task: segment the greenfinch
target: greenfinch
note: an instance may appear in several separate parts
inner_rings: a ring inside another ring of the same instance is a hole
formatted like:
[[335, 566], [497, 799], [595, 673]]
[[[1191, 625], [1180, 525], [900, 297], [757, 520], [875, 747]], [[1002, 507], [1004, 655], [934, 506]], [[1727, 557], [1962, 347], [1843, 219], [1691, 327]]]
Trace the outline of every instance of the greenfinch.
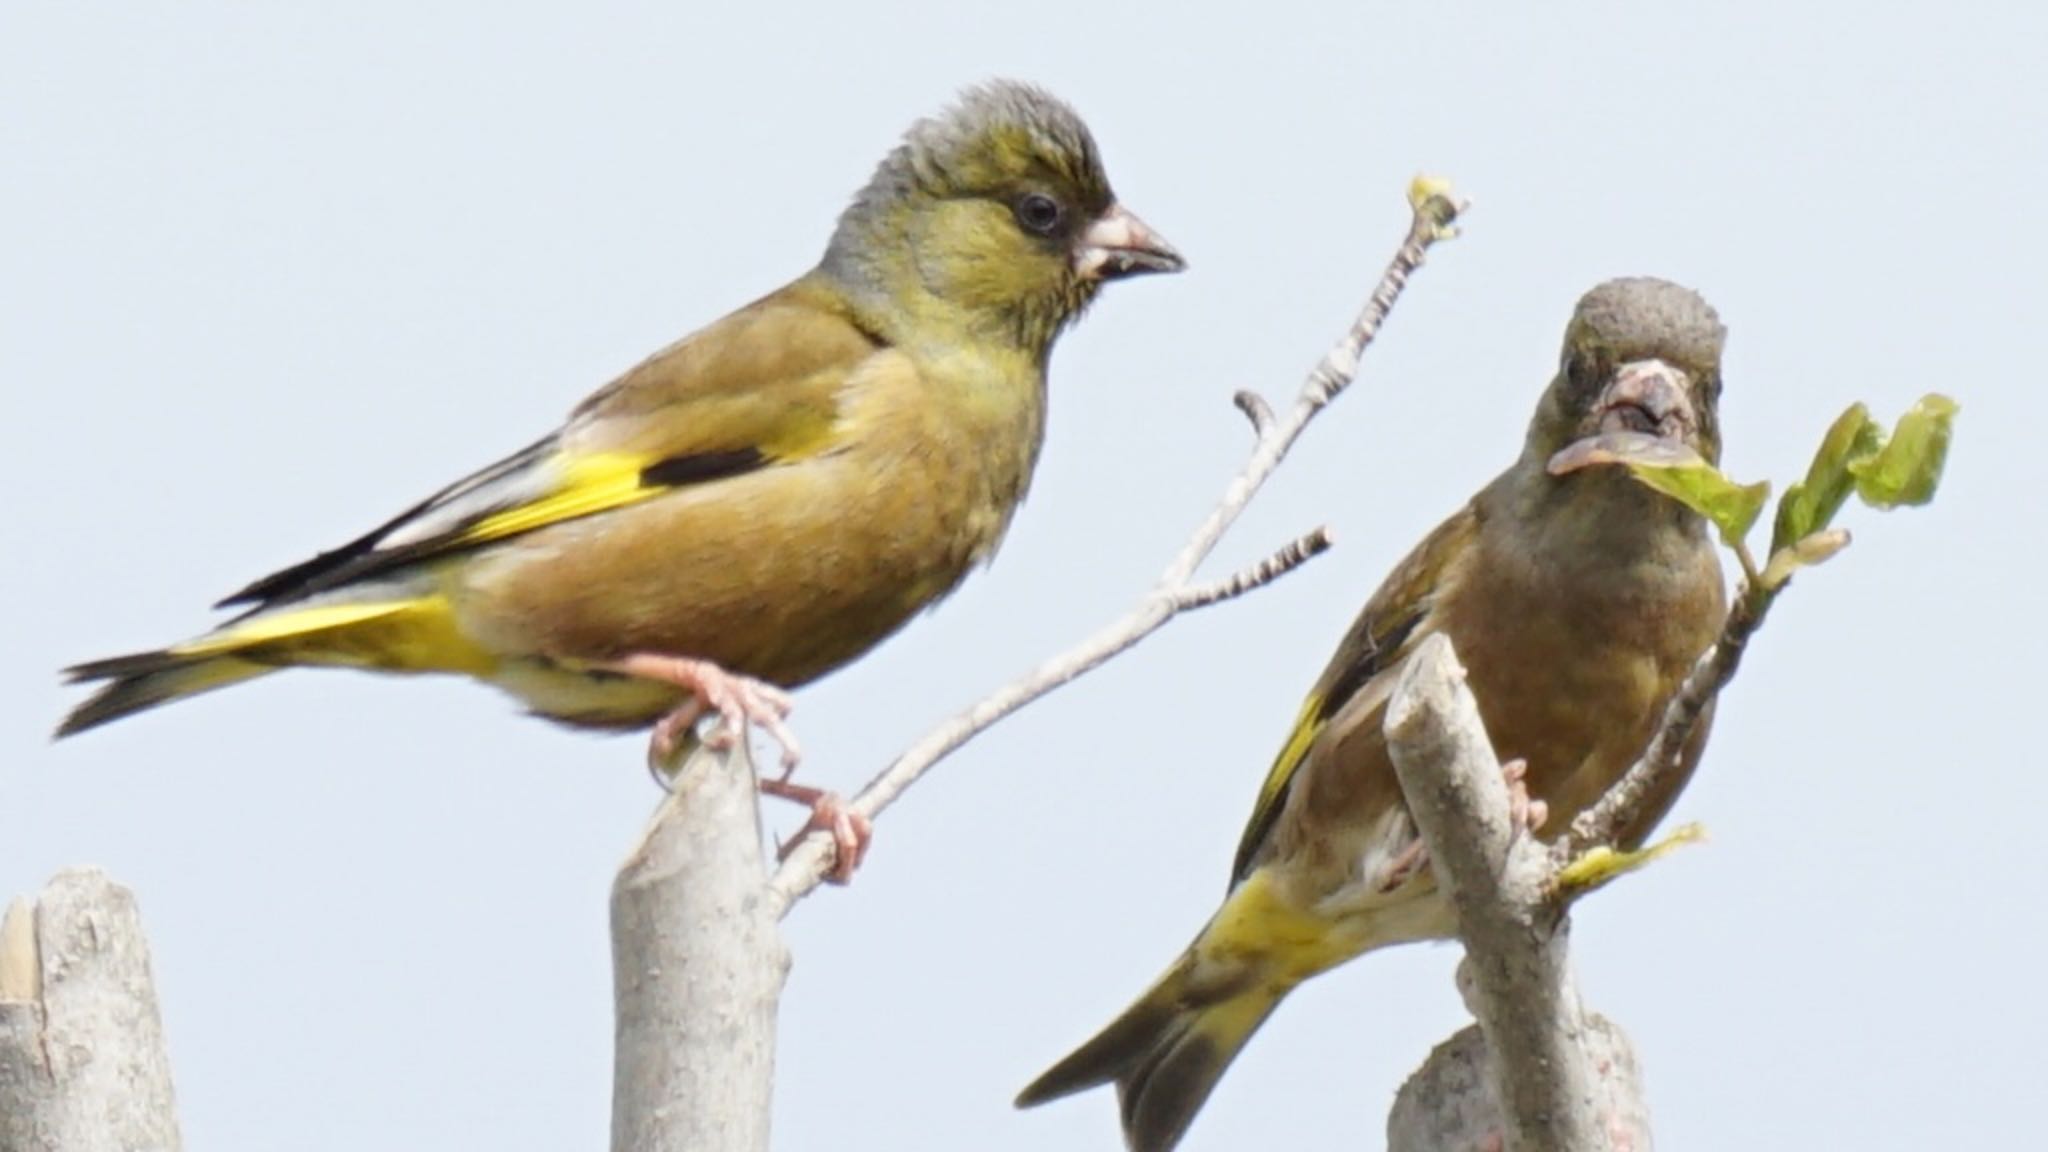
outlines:
[[359, 538], [252, 583], [219, 604], [246, 609], [209, 633], [164, 649], [77, 665], [69, 679], [104, 683], [61, 722], [61, 738], [164, 703], [299, 665], [465, 675], [496, 685], [547, 719], [590, 728], [654, 728], [651, 754], [666, 762], [706, 713], [722, 717], [721, 739], [760, 724], [781, 742], [786, 766], [798, 752], [783, 723], [790, 689], [847, 665], [946, 594], [995, 551], [1028, 487], [1044, 433], [1048, 358], [1056, 339], [1110, 280], [1183, 268], [1176, 251], [1115, 199], [1091, 132], [1068, 105], [1037, 87], [1000, 80], [968, 90], [944, 115], [915, 123], [841, 215], [819, 265], [786, 286], [663, 349], [582, 401], [557, 431], [436, 493]]
[[[1649, 742], [1667, 702], [1724, 622], [1725, 589], [1716, 549], [1702, 518], [1634, 481], [1620, 468], [1586, 466], [1603, 444], [1640, 449], [1646, 437], [1718, 459], [1717, 405], [1725, 330], [1712, 309], [1693, 291], [1658, 279], [1621, 279], [1598, 285], [1580, 300], [1566, 332], [1560, 364], [1534, 414], [1519, 458], [1405, 557], [1367, 603], [1312, 690], [1260, 791], [1220, 909], [1168, 971], [1125, 1014], [1022, 1091], [1021, 1108], [1113, 1081], [1127, 1143], [1137, 1152], [1165, 1152], [1178, 1142], [1234, 1057], [1290, 990], [1316, 975], [1380, 946], [1455, 936], [1455, 914], [1427, 865], [1385, 744], [1382, 726], [1387, 700], [1409, 653], [1432, 632], [1448, 636], [1466, 670], [1488, 732], [1524, 792], [1525, 823], [1539, 835], [1558, 832], [1620, 777]], [[1639, 843], [1668, 809], [1702, 752], [1709, 723], [1703, 717], [1671, 786], [1652, 798], [1622, 839]]]

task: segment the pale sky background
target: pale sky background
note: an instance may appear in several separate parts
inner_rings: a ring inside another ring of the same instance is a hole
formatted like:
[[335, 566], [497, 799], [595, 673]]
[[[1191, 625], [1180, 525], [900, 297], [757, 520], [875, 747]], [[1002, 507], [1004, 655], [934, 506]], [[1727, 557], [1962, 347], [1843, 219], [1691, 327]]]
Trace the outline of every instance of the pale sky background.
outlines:
[[[9, 412], [0, 561], [10, 606], [0, 669], [0, 894], [32, 890], [63, 865], [100, 864], [138, 892], [151, 939], [188, 1147], [211, 1150], [600, 1148], [607, 1138], [611, 1033], [606, 888], [655, 799], [636, 739], [591, 738], [520, 717], [495, 692], [462, 683], [296, 672], [52, 746], [61, 664], [174, 641], [206, 625], [213, 598], [367, 528], [432, 489], [533, 439], [614, 372], [810, 266], [842, 205], [906, 125], [991, 74], [1044, 82], [1090, 119], [1122, 198], [1190, 256], [1189, 274], [1115, 286], [1054, 358], [1052, 424], [1035, 489], [995, 567], [864, 662], [801, 694], [808, 777], [851, 790], [933, 723], [1129, 606], [1240, 466], [1249, 436], [1228, 395], [1250, 385], [1280, 403], [1355, 311], [1407, 221], [1401, 189], [1418, 169], [1449, 174], [1478, 207], [1412, 286], [1354, 391], [1320, 421], [1222, 550], [1215, 574], [1326, 520], [1339, 548], [1270, 590], [1190, 619], [971, 744], [888, 815], [857, 884], [810, 900], [785, 925], [796, 963], [784, 1001], [774, 1128], [779, 1149], [1117, 1149], [1110, 1093], [1016, 1114], [1013, 1092], [1123, 1007], [1177, 952], [1220, 898], [1241, 819], [1300, 699], [1358, 606], [1405, 548], [1512, 457], [1576, 295], [1612, 274], [1660, 274], [1702, 289], [1730, 325], [1725, 463], [1740, 478], [1794, 478], [1831, 417], [1859, 398], [1887, 419], [1933, 388], [1962, 400], [1957, 450], [1938, 506], [1884, 517], [1852, 506], [1853, 550], [1797, 583], [1752, 650], [1679, 818], [1705, 821], [1714, 838], [1581, 906], [1574, 943], [1585, 995], [1634, 1036], [1664, 1150], [1985, 1147], [2039, 1131], [2046, 783], [2020, 718], [2040, 708], [2043, 372], [2048, 19], [2037, 4], [1467, 5], [1191, 5], [1143, 16], [1098, 3], [761, 6], [190, 3], [6, 5], [0, 27], [0, 366]], [[1397, 1084], [1462, 1018], [1443, 945], [1371, 956], [1300, 991], [1232, 1069], [1184, 1147], [1377, 1147]]]

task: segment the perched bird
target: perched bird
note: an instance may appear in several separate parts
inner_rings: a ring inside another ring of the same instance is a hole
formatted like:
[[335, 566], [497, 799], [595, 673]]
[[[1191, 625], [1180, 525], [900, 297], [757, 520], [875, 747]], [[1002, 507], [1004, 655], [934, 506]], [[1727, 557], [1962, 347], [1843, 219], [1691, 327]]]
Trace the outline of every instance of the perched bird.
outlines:
[[[1455, 915], [1428, 868], [1383, 739], [1383, 711], [1406, 658], [1424, 637], [1440, 632], [1451, 639], [1498, 753], [1515, 759], [1527, 823], [1537, 834], [1559, 831], [1624, 773], [1652, 736], [1667, 701], [1716, 635], [1726, 613], [1721, 568], [1703, 519], [1609, 467], [1581, 466], [1594, 444], [1654, 438], [1716, 460], [1724, 328], [1705, 300], [1686, 288], [1655, 279], [1621, 279], [1599, 285], [1580, 300], [1566, 333], [1561, 361], [1534, 414], [1520, 457], [1404, 559], [1367, 603], [1312, 690], [1261, 789], [1220, 910], [1160, 980], [1117, 1020], [1022, 1091], [1021, 1108], [1113, 1081], [1118, 1090], [1125, 1138], [1135, 1152], [1165, 1152], [1177, 1143], [1231, 1061], [1287, 993], [1309, 978], [1382, 945], [1454, 936]], [[1676, 797], [1673, 784], [1622, 837], [1632, 844], [1644, 838]], [[1705, 717], [1684, 753], [1685, 776], [1697, 762], [1708, 730]]]
[[[1180, 255], [1116, 200], [1091, 133], [1071, 107], [1037, 87], [1001, 80], [968, 90], [946, 114], [914, 124], [840, 217], [819, 265], [789, 284], [655, 354], [580, 403], [556, 432], [437, 493], [352, 542], [254, 582], [219, 605], [248, 608], [206, 635], [160, 650], [77, 665], [70, 680], [106, 682], [61, 723], [60, 738], [167, 702], [298, 665], [462, 674], [500, 686], [537, 714], [574, 726], [654, 729], [651, 753], [666, 761], [705, 713], [719, 714], [726, 737], [759, 723], [782, 742], [786, 766], [795, 763], [784, 692], [850, 663], [954, 588], [970, 568], [990, 558], [1028, 487], [1044, 433], [1047, 363], [1056, 338], [1109, 280], [1183, 268]], [[784, 792], [816, 802], [819, 793], [786, 785]]]

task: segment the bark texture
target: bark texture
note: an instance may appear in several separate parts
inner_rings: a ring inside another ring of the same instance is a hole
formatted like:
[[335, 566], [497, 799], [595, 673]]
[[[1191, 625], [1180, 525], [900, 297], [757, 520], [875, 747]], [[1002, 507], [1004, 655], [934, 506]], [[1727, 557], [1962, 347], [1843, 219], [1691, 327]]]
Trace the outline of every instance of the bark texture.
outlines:
[[181, 1147], [167, 1055], [145, 938], [133, 894], [95, 869], [60, 872], [35, 898], [16, 898], [0, 923], [0, 1152], [174, 1152]]
[[615, 1058], [611, 1148], [616, 1152], [764, 1152], [768, 1150], [777, 1012], [789, 962], [769, 897], [752, 764], [742, 740], [728, 751], [701, 747], [688, 759], [614, 883], [610, 908], [615, 990]]
[[1459, 982], [1479, 1025], [1444, 1044], [1404, 1089], [1389, 1122], [1390, 1148], [1439, 1151], [1504, 1147], [1510, 1152], [1640, 1152], [1650, 1146], [1646, 1114], [1625, 1039], [1613, 1025], [1598, 1026], [1580, 1003], [1568, 962], [1568, 924], [1556, 895], [1557, 864], [1548, 849], [1510, 821], [1508, 787], [1449, 639], [1435, 635], [1418, 646], [1394, 691], [1385, 720], [1389, 746], [1409, 806], [1438, 876], [1456, 906], [1466, 956]]

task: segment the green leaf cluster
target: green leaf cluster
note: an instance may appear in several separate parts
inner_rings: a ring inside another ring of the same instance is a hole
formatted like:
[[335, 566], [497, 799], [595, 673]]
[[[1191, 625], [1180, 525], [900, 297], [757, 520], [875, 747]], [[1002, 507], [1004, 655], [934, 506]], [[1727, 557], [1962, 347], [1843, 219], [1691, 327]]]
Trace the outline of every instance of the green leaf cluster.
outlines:
[[1602, 453], [1602, 462], [1622, 464], [1640, 482], [1698, 512], [1716, 525], [1723, 541], [1743, 559], [1746, 574], [1768, 592], [1782, 585], [1797, 569], [1826, 561], [1849, 543], [1849, 534], [1830, 525], [1851, 494], [1875, 509], [1925, 505], [1935, 496], [1945, 464], [1958, 405], [1946, 395], [1930, 394], [1921, 399], [1887, 432], [1860, 402], [1847, 409], [1828, 430], [1803, 479], [1789, 486], [1777, 506], [1768, 563], [1758, 572], [1749, 558], [1746, 541], [1769, 496], [1769, 483], [1740, 485], [1691, 451], [1661, 446], [1654, 451]]

